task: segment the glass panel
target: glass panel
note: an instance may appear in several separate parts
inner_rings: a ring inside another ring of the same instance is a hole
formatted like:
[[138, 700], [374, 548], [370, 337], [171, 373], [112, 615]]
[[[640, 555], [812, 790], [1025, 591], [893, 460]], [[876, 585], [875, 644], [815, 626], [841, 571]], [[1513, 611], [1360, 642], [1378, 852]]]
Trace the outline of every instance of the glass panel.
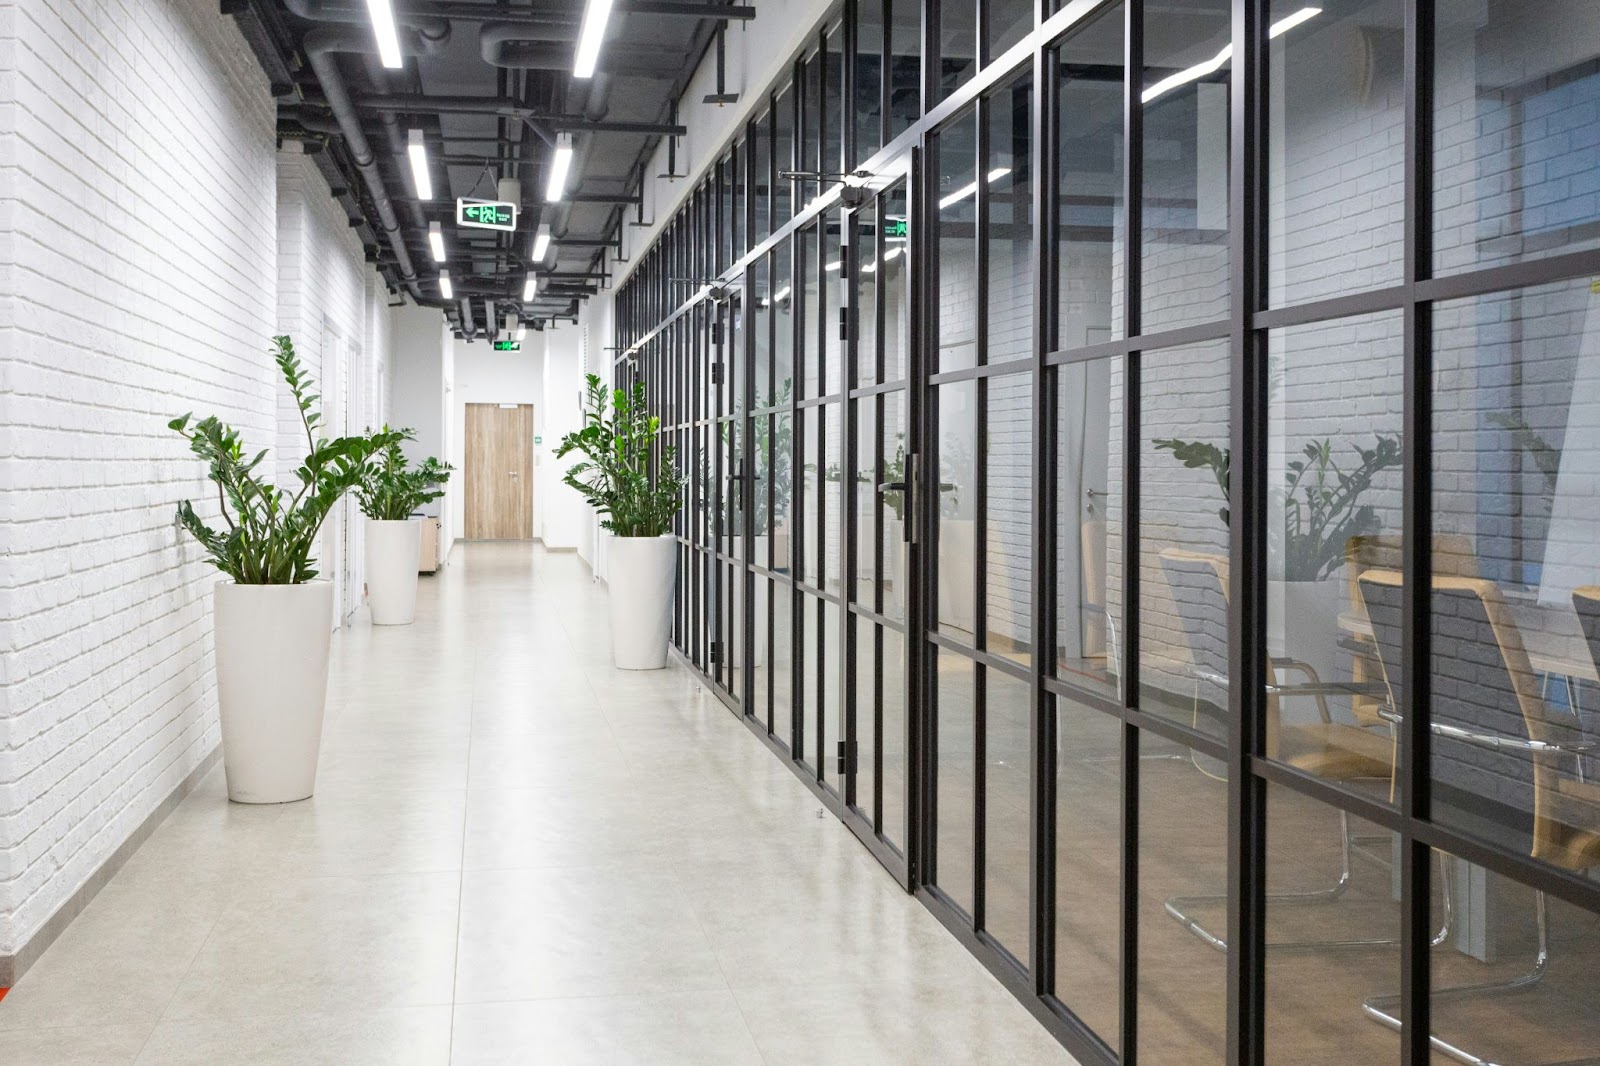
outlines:
[[883, 381], [888, 382], [903, 381], [907, 378], [910, 343], [910, 262], [905, 253], [909, 245], [909, 236], [902, 236], [902, 224], [907, 222], [907, 200], [905, 187], [902, 182], [887, 192], [881, 199], [884, 209], [881, 232], [882, 254], [878, 272], [879, 293], [883, 304]]
[[[1431, 949], [1431, 1024], [1433, 1037], [1483, 1062], [1591, 1063], [1600, 1041], [1600, 932], [1595, 915], [1448, 854], [1436, 852], [1435, 880], [1448, 880], [1453, 920], [1445, 940]], [[1436, 929], [1442, 917], [1441, 895], [1436, 889], [1432, 902]], [[1489, 986], [1478, 993], [1453, 991], [1470, 986]], [[1435, 1063], [1457, 1062], [1436, 1052]], [[1535, 959], [1547, 950], [1547, 965], [1537, 965]], [[1379, 1004], [1392, 1014], [1391, 995]], [[1522, 989], [1518, 995], [1504, 995], [1509, 989]], [[1381, 992], [1392, 992], [1395, 986], [1387, 983]], [[1529, 977], [1542, 972], [1536, 983]]]
[[795, 487], [793, 481], [794, 443], [793, 434], [794, 417], [786, 413], [778, 413], [772, 417], [769, 456], [764, 468], [770, 478], [772, 506], [771, 537], [771, 567], [779, 573], [788, 573], [791, 563], [791, 512]]
[[1057, 713], [1056, 840], [1056, 956], [1054, 985], [1056, 996], [1116, 1051], [1119, 1045], [1121, 838], [1121, 725], [1116, 719], [1062, 697], [1051, 697]]
[[940, 63], [936, 88], [936, 98], [942, 100], [972, 77], [977, 71], [976, 7], [978, 0], [948, 0], [939, 5], [938, 34], [938, 51]]
[[1440, 273], [1526, 260], [1600, 246], [1600, 62], [1600, 27], [1591, 4], [1576, 0], [1529, 5], [1442, 0], [1435, 6], [1433, 267]]
[[976, 518], [976, 454], [977, 382], [969, 380], [938, 386], [937, 393], [940, 495], [937, 534], [936, 586], [938, 627], [969, 643], [975, 634]]
[[768, 112], [755, 119], [750, 132], [751, 155], [750, 159], [751, 177], [750, 184], [753, 216], [750, 245], [754, 246], [767, 237], [771, 231], [770, 217], [771, 207], [771, 153], [772, 119]]
[[1116, 357], [1067, 364], [1052, 372], [1058, 374], [1057, 447], [1057, 677], [1120, 702], [1124, 621], [1121, 569], [1124, 511], [1122, 464], [1111, 459], [1122, 450], [1122, 358]]
[[1325, 298], [1399, 283], [1402, 278], [1404, 130], [1404, 13], [1402, 0], [1329, 0], [1310, 8], [1300, 0], [1273, 0], [1270, 6], [1268, 180], [1268, 286], [1271, 305]]
[[[888, 617], [903, 623], [906, 618], [908, 587], [907, 560], [905, 541], [905, 494], [895, 489], [877, 493], [879, 505], [878, 519], [883, 531], [883, 542], [879, 610]], [[906, 481], [906, 451], [907, 395], [902, 389], [883, 396], [880, 445], [882, 460], [877, 477], [879, 484]]]
[[1058, 271], [1058, 334], [1049, 347], [1057, 351], [1125, 337], [1120, 295], [1124, 287], [1126, 218], [1124, 199], [1123, 89], [1124, 9], [1117, 3], [1077, 32], [1060, 47], [1060, 106]]
[[971, 112], [946, 126], [938, 135], [939, 197], [937, 215], [937, 354], [931, 371], [947, 371], [976, 365], [975, 332], [977, 319], [976, 164], [977, 127], [975, 114]]
[[856, 748], [855, 806], [865, 814], [869, 823], [874, 823], [876, 809], [875, 786], [876, 739], [877, 677], [878, 650], [874, 626], [866, 619], [854, 615], [855, 641], [856, 690], [854, 707]]
[[881, 746], [882, 770], [882, 789], [881, 832], [890, 842], [903, 851], [906, 839], [906, 798], [907, 780], [906, 737], [906, 635], [884, 627], [879, 633], [882, 644]]
[[[1282, 786], [1267, 785], [1266, 929], [1269, 949], [1266, 953], [1265, 1061], [1291, 1063], [1393, 1063], [1401, 1061], [1399, 1035], [1371, 1021], [1360, 1008], [1367, 997], [1393, 987], [1399, 978], [1400, 914], [1393, 863], [1393, 837], [1377, 828]], [[1226, 908], [1220, 904], [1195, 904], [1190, 912], [1212, 929], [1225, 930]]]
[[984, 686], [985, 724], [985, 927], [1022, 964], [1029, 965], [1030, 888], [1030, 685], [994, 669], [986, 669]]
[[840, 393], [846, 386], [843, 349], [839, 328], [838, 309], [842, 304], [843, 286], [841, 237], [842, 217], [837, 211], [826, 216], [822, 250], [823, 262], [823, 311], [821, 327], [824, 350], [824, 362], [821, 388], [823, 392]]
[[[778, 172], [795, 170], [794, 153], [794, 118], [795, 94], [791, 86], [786, 85], [778, 91], [773, 111], [774, 121], [774, 154], [775, 168]], [[779, 177], [773, 188], [775, 226], [782, 226], [792, 217], [794, 203], [794, 182]]]
[[820, 776], [823, 764], [820, 756], [823, 716], [824, 665], [822, 661], [824, 650], [819, 628], [822, 603], [820, 599], [797, 592], [801, 604], [802, 621], [801, 661], [803, 665], [801, 688], [802, 693], [804, 744], [801, 756]]
[[767, 406], [789, 404], [793, 396], [794, 352], [794, 296], [790, 274], [789, 244], [786, 240], [772, 256], [773, 367], [772, 386], [767, 396], [757, 401]]
[[[813, 173], [818, 169], [819, 149], [821, 137], [822, 117], [820, 113], [823, 62], [820, 54], [814, 53], [804, 63], [801, 79], [803, 90], [800, 149], [797, 169]], [[798, 203], [802, 205], [816, 192], [816, 185], [812, 183], [803, 183], [798, 186], [799, 198]]]
[[858, 165], [876, 152], [882, 146], [882, 96], [884, 69], [884, 0], [860, 0], [856, 6], [856, 69], [854, 113], [856, 148], [854, 163]]
[[[1390, 800], [1395, 751], [1392, 726], [1378, 713], [1388, 705], [1381, 661], [1372, 645], [1370, 624], [1363, 624], [1357, 578], [1367, 568], [1395, 569], [1402, 549], [1402, 315], [1396, 311], [1273, 331], [1269, 336], [1268, 551], [1267, 613], [1272, 692], [1268, 699], [1267, 754], [1304, 771], [1363, 788], [1379, 800]], [[1332, 684], [1352, 689], [1330, 693], [1322, 686]]]
[[[1229, 347], [1223, 340], [1142, 355], [1139, 403], [1145, 445], [1140, 460], [1141, 492], [1139, 629], [1141, 708], [1219, 737], [1225, 737], [1228, 675], [1227, 560], [1229, 537], [1226, 495], [1230, 417]], [[1114, 571], [1107, 586], [1116, 589], [1123, 577]], [[1113, 454], [1112, 463], [1120, 466], [1121, 454]]]
[[935, 881], [942, 892], [970, 915], [973, 911], [975, 826], [976, 668], [970, 659], [945, 649], [937, 649], [935, 661], [937, 702], [936, 847]]
[[1027, 663], [1032, 661], [1032, 584], [1034, 497], [1032, 478], [1033, 425], [1033, 384], [1030, 372], [988, 378], [984, 381], [986, 445], [984, 450], [986, 511], [985, 542], [985, 647], [993, 653]]
[[[1585, 279], [1437, 304], [1434, 311], [1433, 522], [1440, 546], [1434, 557], [1431, 682], [1433, 815], [1438, 820], [1564, 869], [1579, 871], [1600, 853], [1600, 792], [1588, 779], [1594, 762], [1573, 752], [1595, 726], [1593, 686], [1600, 655], [1600, 403], [1600, 347], [1595, 343], [1600, 287]], [[1398, 675], [1389, 658], [1399, 650], [1397, 579], [1380, 575], [1361, 583], [1390, 682]], [[1560, 747], [1537, 755], [1527, 749], [1529, 741]]]
[[[1226, 1037], [1227, 955], [1188, 931], [1165, 909], [1168, 900], [1181, 908], [1194, 905], [1183, 901], [1225, 893], [1227, 881], [1227, 786], [1222, 765], [1191, 761], [1187, 751], [1147, 733], [1140, 733], [1138, 853], [1138, 1061], [1193, 1066], [1224, 1063]], [[1216, 912], [1225, 914], [1225, 904], [1218, 904]]]
[[[749, 326], [752, 336], [753, 393], [757, 407], [767, 405], [771, 387], [771, 295], [773, 290], [770, 284], [766, 256], [750, 269], [752, 309]], [[736, 395], [736, 409], [745, 410], [741, 393]]]
[[1142, 79], [1144, 171], [1142, 193], [1141, 332], [1146, 334], [1222, 318], [1229, 308], [1228, 249], [1228, 92], [1231, 20], [1229, 0], [1200, 0], [1177, 7], [1160, 6], [1145, 11], [1145, 71]]
[[986, 348], [983, 360], [989, 364], [1031, 358], [1034, 314], [1031, 167], [1031, 78], [1024, 77], [990, 98], [987, 113], [989, 132], [986, 168], [988, 232], [987, 247]]
[[806, 228], [802, 234], [796, 268], [803, 285], [801, 375], [800, 399], [820, 395], [822, 358], [820, 335], [823, 306], [818, 277], [818, 228], [814, 225]]
[[855, 293], [853, 318], [856, 332], [855, 359], [856, 385], [863, 386], [878, 382], [877, 321], [877, 274], [880, 268], [877, 214], [874, 203], [853, 214], [853, 237], [859, 270]]
[[730, 264], [742, 257], [747, 248], [745, 241], [745, 212], [749, 191], [746, 187], [747, 176], [744, 172], [744, 146], [742, 141], [736, 143], [727, 163], [727, 173], [732, 186], [732, 196], [727, 224], [731, 240], [731, 253]]
[[771, 620], [771, 579], [756, 574], [752, 580], [754, 594], [752, 599], [751, 622], [753, 645], [753, 658], [751, 662], [752, 684], [752, 699], [745, 712], [765, 729], [770, 727], [771, 694], [770, 687], [772, 682], [770, 668], [772, 659], [770, 646], [772, 629]]
[[823, 78], [821, 170], [834, 174], [843, 173], [843, 123], [848, 113], [844, 105], [843, 80], [844, 75], [841, 28], [836, 26], [826, 36], [824, 46], [825, 69]]
[[840, 402], [824, 404], [824, 468], [827, 472], [825, 493], [824, 522], [825, 549], [822, 588], [835, 594], [841, 594], [842, 563], [843, 501], [842, 487], [843, 471], [843, 431]]
[[772, 588], [773, 614], [772, 665], [772, 710], [775, 735], [793, 750], [794, 736], [793, 705], [793, 688], [795, 676], [795, 660], [793, 644], [794, 626], [794, 592], [785, 581], [775, 581]]
[[803, 466], [802, 507], [802, 524], [804, 547], [804, 555], [801, 567], [801, 579], [819, 588], [823, 585], [822, 553], [824, 544], [821, 521], [825, 470], [821, 464], [823, 437], [821, 407], [803, 408], [802, 417], [805, 462]]
[[984, 60], [986, 64], [993, 61], [1031, 32], [1034, 24], [1034, 0], [985, 0], [985, 41]]
[[877, 560], [878, 540], [877, 489], [880, 460], [877, 453], [878, 437], [876, 422], [877, 396], [851, 401], [856, 417], [855, 435], [856, 451], [852, 471], [846, 475], [854, 499], [856, 527], [856, 600], [870, 610], [881, 612], [882, 608], [878, 601]]
[[823, 747], [822, 777], [829, 782], [837, 783], [838, 777], [837, 753], [839, 740], [843, 738], [840, 717], [841, 700], [843, 693], [843, 617], [838, 604], [823, 602], [825, 646], [823, 650], [824, 672], [822, 697], [823, 721], [820, 737]]
[[921, 117], [921, 68], [923, 51], [921, 21], [923, 5], [900, 1], [891, 5], [891, 29], [887, 52], [891, 57], [888, 75], [890, 82], [890, 124], [888, 135], [891, 140]]

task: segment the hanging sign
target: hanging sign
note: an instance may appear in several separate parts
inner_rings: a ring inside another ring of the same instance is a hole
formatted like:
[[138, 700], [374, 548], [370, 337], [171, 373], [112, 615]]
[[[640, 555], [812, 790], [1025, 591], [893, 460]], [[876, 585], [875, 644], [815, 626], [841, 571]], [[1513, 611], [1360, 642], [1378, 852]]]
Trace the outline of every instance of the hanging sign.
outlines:
[[510, 232], [515, 231], [518, 211], [516, 204], [508, 202], [484, 200], [469, 198], [457, 198], [457, 224], [464, 227], [483, 228]]

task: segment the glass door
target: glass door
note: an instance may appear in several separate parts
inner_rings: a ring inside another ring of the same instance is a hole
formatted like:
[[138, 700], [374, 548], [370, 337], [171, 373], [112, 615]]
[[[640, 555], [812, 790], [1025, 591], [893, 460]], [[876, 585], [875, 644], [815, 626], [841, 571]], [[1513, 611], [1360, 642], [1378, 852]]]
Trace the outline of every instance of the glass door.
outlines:
[[840, 787], [847, 823], [903, 882], [908, 880], [909, 773], [911, 680], [908, 658], [908, 622], [913, 610], [916, 542], [912, 512], [917, 451], [909, 385], [913, 346], [913, 316], [911, 194], [916, 153], [912, 151], [878, 172], [846, 215], [846, 332], [849, 342], [846, 363], [846, 452], [841, 480], [846, 560], [844, 653], [846, 663], [839, 748]]
[[735, 281], [726, 297], [712, 301], [709, 315], [708, 374], [712, 413], [709, 477], [705, 494], [710, 512], [712, 539], [710, 594], [715, 622], [711, 653], [711, 675], [716, 686], [737, 704], [745, 697], [742, 676], [746, 653], [742, 615], [747, 579], [744, 567], [748, 494], [741, 459], [745, 432], [744, 369], [740, 283]]

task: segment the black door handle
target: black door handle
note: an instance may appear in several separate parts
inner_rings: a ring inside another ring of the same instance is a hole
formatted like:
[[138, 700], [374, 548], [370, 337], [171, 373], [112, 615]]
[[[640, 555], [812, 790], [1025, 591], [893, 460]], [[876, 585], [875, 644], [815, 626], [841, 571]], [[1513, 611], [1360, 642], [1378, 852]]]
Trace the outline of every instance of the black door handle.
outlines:
[[878, 492], [888, 492], [892, 491], [903, 492], [907, 491], [908, 487], [907, 483], [902, 481], [890, 482], [880, 483], [878, 486]]

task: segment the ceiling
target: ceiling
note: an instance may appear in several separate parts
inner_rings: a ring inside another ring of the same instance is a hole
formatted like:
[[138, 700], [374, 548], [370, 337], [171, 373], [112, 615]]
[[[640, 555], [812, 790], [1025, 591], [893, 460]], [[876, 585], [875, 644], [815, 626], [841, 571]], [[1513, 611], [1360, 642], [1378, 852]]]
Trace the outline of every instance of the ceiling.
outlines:
[[[639, 221], [638, 190], [661, 139], [680, 134], [675, 107], [691, 75], [727, 21], [754, 18], [754, 9], [717, 0], [615, 0], [594, 77], [573, 76], [574, 54], [587, 0], [392, 0], [403, 62], [399, 70], [384, 67], [366, 0], [223, 0], [223, 10], [235, 16], [273, 84], [280, 142], [299, 141], [313, 154], [390, 289], [416, 303], [441, 308], [460, 337], [498, 337], [510, 314], [535, 329], [576, 316], [581, 301], [608, 284], [623, 227]], [[456, 197], [501, 199], [505, 180], [519, 181], [520, 212], [515, 233], [457, 226]], [[571, 137], [573, 160], [566, 194], [559, 202], [545, 202], [549, 169], [564, 134]], [[422, 131], [434, 195], [420, 201], [406, 152], [411, 130]], [[447, 261], [438, 264], [429, 248], [429, 224], [442, 226]], [[549, 226], [550, 249], [538, 263], [531, 260], [535, 234]], [[529, 303], [521, 301], [529, 273], [538, 274], [537, 294]], [[452, 299], [442, 296], [440, 269], [448, 270]]]

